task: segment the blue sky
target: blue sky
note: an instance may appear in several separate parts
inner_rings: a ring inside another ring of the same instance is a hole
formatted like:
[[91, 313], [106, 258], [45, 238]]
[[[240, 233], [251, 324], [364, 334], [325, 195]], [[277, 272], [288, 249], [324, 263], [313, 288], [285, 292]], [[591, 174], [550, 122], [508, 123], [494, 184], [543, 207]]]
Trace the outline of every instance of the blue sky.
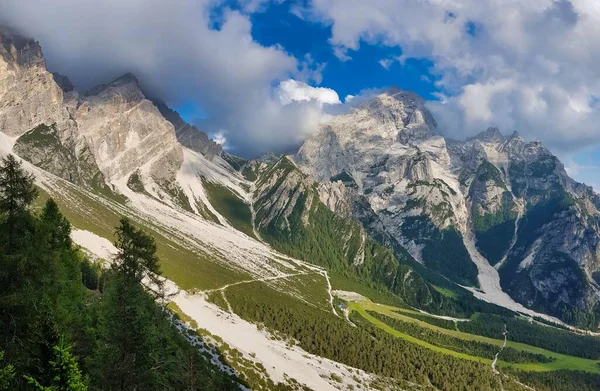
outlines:
[[[438, 99], [432, 94], [441, 90], [433, 83], [438, 78], [429, 71], [433, 63], [426, 59], [409, 58], [403, 62], [388, 60], [389, 64], [382, 65], [380, 61], [402, 56], [401, 47], [363, 43], [359, 50], [349, 52], [351, 59], [343, 61], [336, 57], [328, 40], [331, 35], [331, 26], [299, 17], [294, 12], [295, 7], [306, 2], [293, 0], [270, 4], [257, 12], [249, 14], [249, 18], [252, 23], [251, 35], [254, 40], [264, 46], [279, 46], [296, 58], [304, 59], [308, 54], [313, 65], [323, 64], [323, 68], [320, 72], [322, 79], [310, 83], [335, 90], [342, 101], [349, 95], [355, 95], [364, 90], [385, 88], [394, 86], [413, 91], [428, 100]], [[192, 101], [187, 101], [174, 107], [189, 123], [207, 116], [202, 108]], [[227, 1], [213, 15], [215, 28], [219, 28], [220, 15], [231, 9], [243, 12], [243, 8], [237, 1]]]
[[264, 12], [256, 13], [251, 16], [252, 24], [252, 37], [265, 46], [280, 45], [297, 58], [302, 58], [308, 53], [315, 62], [326, 64], [322, 72], [323, 81], [321, 85], [335, 90], [342, 99], [349, 95], [358, 94], [361, 90], [395, 86], [416, 92], [427, 99], [434, 99], [432, 92], [438, 91], [433, 82], [436, 78], [428, 72], [432, 64], [429, 60], [411, 58], [403, 64], [397, 61], [390, 64], [388, 70], [378, 63], [382, 60], [400, 56], [402, 52], [401, 47], [390, 47], [379, 44], [363, 44], [358, 51], [352, 51], [350, 60], [342, 61], [336, 57], [328, 41], [331, 34], [331, 26], [302, 19], [295, 15], [292, 11], [297, 2], [287, 1], [280, 4], [274, 4], [266, 8]]
[[109, 81], [126, 72], [134, 72], [146, 91], [150, 91], [209, 134], [223, 139], [233, 153], [249, 157], [271, 150], [288, 152], [302, 143], [329, 116], [329, 106], [343, 104], [346, 96], [393, 85], [416, 92], [426, 98], [443, 134], [459, 140], [496, 125], [504, 134], [517, 130], [526, 140], [540, 140], [563, 160], [574, 177], [600, 189], [600, 103], [600, 8], [597, 0], [530, 0], [526, 1], [484, 0], [441, 1], [437, 0], [138, 0], [61, 0], [57, 3], [44, 0], [4, 0], [0, 2], [0, 23], [10, 24], [40, 41], [50, 69], [67, 75], [80, 90]]

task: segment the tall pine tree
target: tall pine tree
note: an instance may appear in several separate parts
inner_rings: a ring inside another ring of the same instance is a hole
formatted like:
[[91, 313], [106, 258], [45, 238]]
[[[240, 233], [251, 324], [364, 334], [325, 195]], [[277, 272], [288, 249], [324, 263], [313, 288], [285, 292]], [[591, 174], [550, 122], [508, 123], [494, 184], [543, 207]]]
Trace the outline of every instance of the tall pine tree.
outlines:
[[22, 215], [37, 196], [37, 192], [33, 185], [34, 177], [23, 170], [20, 162], [13, 155], [9, 155], [2, 159], [0, 165], [0, 213], [4, 214], [5, 218], [4, 224], [7, 240], [5, 246], [6, 253], [10, 255], [16, 250], [17, 244], [16, 242], [20, 233], [18, 224], [20, 215]]
[[155, 281], [155, 297], [163, 294], [154, 239], [132, 225], [128, 219], [123, 218], [116, 232], [117, 239], [115, 245], [120, 250], [113, 262], [106, 281], [100, 319], [100, 345], [96, 362], [99, 370], [98, 376], [103, 388], [114, 390], [145, 390], [160, 389], [163, 366], [160, 343], [161, 333], [156, 324], [160, 309], [156, 305], [153, 296], [149, 295], [142, 284], [144, 277], [148, 276], [150, 281]]

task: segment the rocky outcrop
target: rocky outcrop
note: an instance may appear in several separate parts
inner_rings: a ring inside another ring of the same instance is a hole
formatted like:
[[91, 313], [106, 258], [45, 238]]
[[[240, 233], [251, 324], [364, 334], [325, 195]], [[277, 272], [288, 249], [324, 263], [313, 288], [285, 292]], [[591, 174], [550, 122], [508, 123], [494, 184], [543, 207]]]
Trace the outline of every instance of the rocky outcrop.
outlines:
[[56, 83], [52, 74], [47, 71], [45, 61], [39, 43], [32, 39], [25, 38], [5, 28], [0, 28], [0, 131], [10, 136], [19, 136], [41, 124], [51, 125], [56, 124], [61, 129], [71, 129], [74, 125], [63, 104], [63, 91]]
[[165, 104], [159, 101], [154, 101], [154, 102], [161, 113], [175, 128], [177, 138], [181, 144], [190, 149], [204, 155], [207, 159], [211, 160], [215, 156], [221, 156], [222, 152], [222, 146], [219, 144], [208, 138], [206, 134], [194, 126], [187, 124], [176, 111], [172, 110]]
[[352, 218], [352, 213], [351, 190], [340, 180], [337, 181], [322, 183], [318, 185], [319, 200], [333, 212], [343, 218]]
[[86, 140], [99, 165], [100, 169], [110, 181], [124, 177], [143, 165], [151, 163], [151, 175], [160, 180], [173, 180], [182, 162], [183, 156], [172, 125], [161, 114], [154, 104], [144, 96], [135, 77], [129, 73], [106, 85], [98, 86], [79, 98], [79, 104], [72, 114], [77, 121], [79, 138]]

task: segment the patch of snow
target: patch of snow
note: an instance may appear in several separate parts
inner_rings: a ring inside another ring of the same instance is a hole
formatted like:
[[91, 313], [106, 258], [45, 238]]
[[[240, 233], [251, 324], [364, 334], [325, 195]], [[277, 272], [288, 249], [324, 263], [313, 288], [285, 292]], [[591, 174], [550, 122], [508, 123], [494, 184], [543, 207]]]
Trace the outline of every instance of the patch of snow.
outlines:
[[479, 252], [475, 246], [473, 235], [474, 234], [470, 233], [464, 237], [464, 243], [471, 258], [478, 268], [478, 280], [480, 285], [480, 289], [464, 286], [464, 288], [472, 292], [474, 296], [484, 301], [492, 303], [522, 314], [539, 317], [561, 325], [565, 325], [565, 323], [554, 317], [533, 311], [514, 301], [507, 293], [502, 290], [500, 283], [500, 278], [497, 270], [489, 264], [489, 263]]
[[331, 292], [334, 296], [339, 298], [345, 301], [352, 302], [357, 302], [370, 301], [368, 298], [356, 292], [339, 290], [335, 290]]
[[[114, 183], [120, 193], [128, 198], [138, 218], [151, 222], [176, 236], [184, 246], [196, 249], [213, 256], [215, 260], [227, 267], [247, 272], [257, 278], [281, 275], [298, 270], [297, 264], [283, 260], [268, 246], [230, 227], [218, 225], [205, 220], [199, 216], [180, 211], [146, 195], [137, 193], [128, 188], [126, 184], [126, 179], [122, 178]], [[194, 179], [201, 183], [199, 178]]]
[[0, 132], [0, 154], [5, 155], [6, 155], [12, 152], [12, 149], [18, 138], [19, 137], [12, 137]]
[[[219, 343], [212, 335], [208, 336], [202, 336], [198, 335], [196, 330], [188, 323], [176, 318], [171, 314], [172, 321], [182, 336], [187, 339], [188, 343], [198, 349], [199, 352], [204, 356], [210, 357], [210, 362], [220, 370], [230, 376], [239, 376], [240, 374], [230, 366], [225, 363], [221, 354], [218, 349]], [[240, 390], [247, 391], [251, 391], [250, 389], [239, 383]]]
[[188, 176], [201, 177], [208, 181], [220, 184], [230, 189], [235, 193], [247, 200], [249, 196], [247, 192], [241, 185], [248, 183], [238, 172], [233, 170], [230, 165], [219, 156], [214, 156], [212, 160], [208, 160], [201, 154], [184, 147], [182, 147], [184, 156], [184, 163], [180, 171], [184, 171]]
[[[178, 289], [175, 284], [169, 282], [170, 290], [177, 293], [172, 300], [186, 314], [198, 323], [198, 327], [205, 329], [209, 332], [220, 337], [228, 344], [242, 353], [246, 359], [260, 362], [274, 382], [284, 382], [286, 374], [306, 386], [316, 390], [335, 390], [341, 388], [348, 389], [350, 385], [358, 388], [359, 384], [354, 380], [355, 375], [363, 382], [369, 382], [371, 376], [363, 371], [311, 354], [296, 346], [291, 346], [285, 341], [273, 340], [267, 332], [259, 330], [257, 326], [241, 318], [235, 314], [225, 312], [217, 306], [207, 301], [205, 295], [192, 295]], [[330, 378], [333, 373], [343, 379], [342, 384]]]
[[89, 231], [77, 229], [72, 229], [71, 236], [73, 242], [80, 246], [89, 254], [103, 260], [110, 261], [118, 252], [117, 248], [108, 239], [99, 236]]
[[207, 160], [200, 154], [198, 154], [186, 148], [183, 148], [183, 153], [184, 159], [181, 167], [177, 174], [176, 179], [181, 186], [188, 199], [189, 199], [191, 208], [198, 214], [200, 214], [194, 201], [200, 200], [203, 205], [214, 215], [215, 215], [221, 224], [231, 228], [230, 224], [227, 221], [212, 205], [208, 198], [205, 190], [202, 185], [201, 174], [202, 173], [200, 156], [203, 160]]
[[539, 238], [534, 244], [528, 256], [519, 263], [518, 268], [519, 271], [523, 269], [528, 268], [533, 262], [537, 254], [538, 249], [541, 245], [541, 238]]
[[425, 315], [427, 315], [434, 318], [451, 321], [458, 322], [467, 322], [472, 321], [469, 319], [462, 318], [458, 318], [447, 316], [437, 315], [429, 313], [425, 311], [418, 309], [417, 308], [418, 312], [419, 312]]

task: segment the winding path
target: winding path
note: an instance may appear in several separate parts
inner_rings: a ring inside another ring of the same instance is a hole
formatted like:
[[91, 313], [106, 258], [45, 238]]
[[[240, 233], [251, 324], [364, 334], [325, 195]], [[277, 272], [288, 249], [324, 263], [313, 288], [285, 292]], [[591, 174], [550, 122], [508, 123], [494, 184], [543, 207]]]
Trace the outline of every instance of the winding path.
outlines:
[[491, 365], [493, 370], [495, 374], [499, 374], [499, 372], [496, 368], [498, 358], [501, 352], [503, 351], [507, 344], [507, 335], [508, 331], [506, 325], [506, 323], [504, 326], [505, 330], [503, 333], [504, 338], [504, 342], [500, 350], [496, 354], [494, 359]]

